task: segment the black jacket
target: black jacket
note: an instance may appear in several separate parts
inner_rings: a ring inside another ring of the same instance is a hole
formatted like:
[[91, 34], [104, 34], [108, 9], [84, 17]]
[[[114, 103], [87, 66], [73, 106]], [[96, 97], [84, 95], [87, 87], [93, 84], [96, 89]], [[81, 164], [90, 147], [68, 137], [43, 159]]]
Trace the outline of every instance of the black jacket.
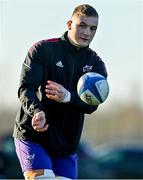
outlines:
[[[40, 41], [32, 46], [28, 52], [22, 67], [20, 83], [18, 92], [18, 96], [20, 100], [21, 104], [20, 110], [17, 114], [13, 136], [19, 139], [33, 141], [39, 143], [47, 150], [50, 155], [57, 156], [63, 156], [71, 154], [76, 152], [79, 142], [83, 126], [84, 118], [84, 112], [89, 114], [96, 110], [98, 106], [91, 106], [81, 101], [77, 94], [77, 83], [80, 76], [89, 71], [91, 71], [99, 73], [106, 77], [107, 77], [106, 69], [104, 63], [97, 54], [88, 47], [82, 48], [78, 48], [72, 45], [69, 41], [67, 37], [67, 31], [61, 38], [45, 40]], [[47, 80], [51, 80], [56, 82], [64, 86], [71, 94], [71, 99], [69, 103], [62, 103], [52, 100], [48, 99], [45, 94], [45, 85], [47, 84]], [[41, 111], [41, 110], [45, 112], [48, 125], [50, 126], [46, 132], [39, 132], [35, 131], [31, 125], [31, 119], [35, 113]]]

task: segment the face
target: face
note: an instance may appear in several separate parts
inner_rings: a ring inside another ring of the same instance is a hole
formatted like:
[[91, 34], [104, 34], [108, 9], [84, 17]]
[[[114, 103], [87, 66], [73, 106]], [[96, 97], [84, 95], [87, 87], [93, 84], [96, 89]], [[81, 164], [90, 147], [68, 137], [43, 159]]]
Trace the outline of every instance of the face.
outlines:
[[86, 16], [80, 15], [78, 16], [73, 16], [71, 20], [69, 20], [67, 24], [68, 26], [68, 36], [71, 43], [78, 47], [84, 47], [88, 46], [91, 42], [96, 32], [96, 31], [98, 24], [98, 18], [96, 17], [88, 17]]

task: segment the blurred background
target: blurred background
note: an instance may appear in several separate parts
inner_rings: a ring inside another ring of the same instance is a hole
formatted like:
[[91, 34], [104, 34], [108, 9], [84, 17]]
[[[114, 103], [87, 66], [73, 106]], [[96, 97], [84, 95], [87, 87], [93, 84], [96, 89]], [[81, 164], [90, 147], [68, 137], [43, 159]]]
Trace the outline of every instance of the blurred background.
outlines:
[[70, 0], [42, 0], [24, 0], [19, 1], [9, 0], [0, 0], [0, 95], [0, 151], [0, 178], [22, 178], [18, 161], [15, 154], [12, 137], [12, 133], [15, 117], [19, 106], [19, 102], [17, 96], [17, 92], [22, 64], [28, 50], [34, 43], [42, 39], [46, 39], [61, 36], [67, 29], [66, 23], [70, 17], [75, 7], [82, 3], [87, 3], [95, 7], [99, 14], [99, 26], [94, 39], [90, 47], [95, 50], [105, 63], [108, 71], [108, 79], [110, 86], [110, 93], [108, 99], [91, 115], [86, 115], [85, 123], [79, 148], [79, 178], [87, 179], [94, 178], [143, 178], [142, 168], [143, 166], [143, 95], [143, 42], [143, 0], [96, 0], [92, 1]]

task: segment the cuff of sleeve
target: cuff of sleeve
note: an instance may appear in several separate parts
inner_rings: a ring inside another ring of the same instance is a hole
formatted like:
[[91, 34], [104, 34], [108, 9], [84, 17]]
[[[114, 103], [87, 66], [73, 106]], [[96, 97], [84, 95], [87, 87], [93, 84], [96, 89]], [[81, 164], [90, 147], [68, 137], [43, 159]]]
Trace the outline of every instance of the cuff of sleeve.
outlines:
[[70, 102], [71, 98], [71, 93], [68, 91], [67, 90], [66, 95], [63, 101], [61, 102], [66, 103]]

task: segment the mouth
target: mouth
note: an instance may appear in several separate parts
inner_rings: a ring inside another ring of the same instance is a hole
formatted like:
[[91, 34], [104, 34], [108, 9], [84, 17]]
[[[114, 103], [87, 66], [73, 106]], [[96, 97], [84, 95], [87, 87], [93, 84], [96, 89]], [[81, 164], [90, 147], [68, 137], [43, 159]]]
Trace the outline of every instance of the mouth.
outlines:
[[85, 41], [89, 41], [89, 39], [84, 38], [80, 37], [81, 40]]

